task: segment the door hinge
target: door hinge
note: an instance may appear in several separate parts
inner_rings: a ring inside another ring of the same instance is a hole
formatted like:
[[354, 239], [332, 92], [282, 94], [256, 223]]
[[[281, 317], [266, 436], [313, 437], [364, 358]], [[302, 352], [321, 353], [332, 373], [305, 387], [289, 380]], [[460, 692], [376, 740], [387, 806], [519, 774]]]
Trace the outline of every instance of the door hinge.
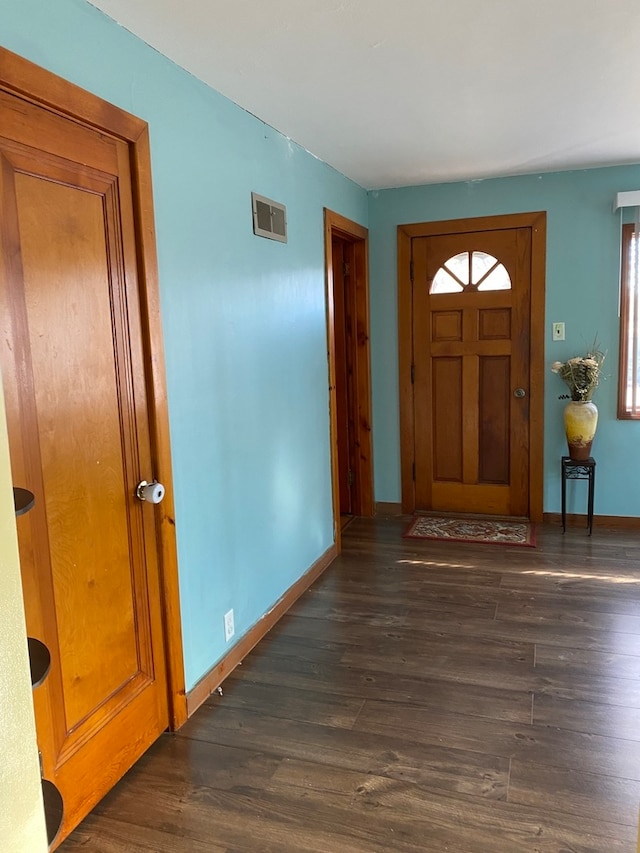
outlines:
[[348, 482], [349, 486], [353, 486], [354, 482], [354, 474], [352, 469], [348, 469]]
[[43, 758], [42, 753], [39, 749], [38, 751], [39, 765], [40, 769], [41, 779], [44, 779], [44, 773]]
[[415, 364], [412, 364], [411, 367], [411, 384], [414, 384], [415, 382]]
[[412, 464], [412, 478], [415, 483], [416, 477], [416, 465], [415, 460]]
[[409, 269], [410, 280], [413, 284], [414, 280], [414, 262], [412, 258], [410, 262]]
[[348, 262], [343, 262], [342, 269], [343, 272], [343, 276], [348, 276], [350, 273], [350, 266]]

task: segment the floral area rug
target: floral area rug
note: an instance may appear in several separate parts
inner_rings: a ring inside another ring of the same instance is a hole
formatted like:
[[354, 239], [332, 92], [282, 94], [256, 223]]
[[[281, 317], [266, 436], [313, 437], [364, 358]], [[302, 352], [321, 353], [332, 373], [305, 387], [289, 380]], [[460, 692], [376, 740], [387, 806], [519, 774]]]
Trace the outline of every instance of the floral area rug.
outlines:
[[535, 527], [528, 522], [497, 519], [489, 519], [443, 516], [415, 516], [403, 535], [409, 538], [417, 538], [450, 541], [535, 547]]

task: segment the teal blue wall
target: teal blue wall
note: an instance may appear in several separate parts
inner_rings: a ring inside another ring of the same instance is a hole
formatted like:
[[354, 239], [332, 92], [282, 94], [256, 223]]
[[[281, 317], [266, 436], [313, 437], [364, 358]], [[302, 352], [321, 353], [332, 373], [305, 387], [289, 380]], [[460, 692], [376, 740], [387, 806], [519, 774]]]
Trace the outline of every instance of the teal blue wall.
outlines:
[[[223, 613], [234, 607], [237, 638], [243, 635], [332, 543], [322, 212], [326, 206], [370, 227], [376, 500], [397, 501], [400, 494], [398, 416], [396, 288], [396, 226], [400, 223], [537, 210], [548, 211], [548, 239], [546, 332], [547, 364], [581, 351], [597, 335], [610, 352], [605, 372], [611, 376], [597, 392], [601, 421], [594, 451], [599, 460], [596, 506], [598, 514], [633, 515], [640, 511], [639, 424], [615, 421], [618, 329], [617, 308], [620, 218], [610, 211], [615, 192], [640, 189], [640, 166], [489, 180], [365, 193], [362, 189], [180, 69], [81, 0], [0, 0], [1, 44], [145, 119], [150, 124], [162, 307], [171, 425], [187, 687], [191, 687], [225, 652]], [[564, 448], [558, 378], [546, 372], [545, 511], [559, 509], [558, 459]], [[288, 207], [289, 243], [285, 245], [253, 237], [250, 216], [250, 190], [280, 200]], [[567, 341], [561, 344], [550, 341], [551, 321], [567, 322]], [[583, 494], [577, 493], [573, 510], [582, 511]]]
[[[396, 228], [397, 224], [542, 210], [547, 211], [545, 427], [544, 510], [552, 513], [560, 510], [559, 458], [566, 450], [562, 421], [563, 402], [557, 398], [565, 390], [562, 381], [548, 370], [549, 363], [582, 353], [596, 335], [608, 354], [604, 372], [608, 377], [593, 396], [601, 416], [593, 451], [598, 462], [595, 512], [601, 515], [640, 516], [640, 422], [616, 421], [617, 358], [619, 337], [618, 302], [621, 216], [611, 211], [616, 192], [640, 189], [640, 165], [628, 166], [386, 190], [369, 193], [369, 218], [371, 257], [372, 355], [374, 418], [373, 428], [376, 501], [400, 501], [397, 352]], [[570, 496], [569, 511], [585, 512], [584, 493], [578, 487]], [[566, 342], [551, 342], [551, 324], [555, 321], [566, 322]]]
[[[365, 191], [167, 60], [82, 0], [0, 0], [0, 41], [2, 45], [145, 119], [150, 126], [162, 309], [166, 353], [187, 687], [191, 687], [226, 651], [222, 614], [234, 607], [237, 638], [246, 632], [333, 542], [329, 441], [327, 356], [325, 321], [323, 223], [324, 205], [366, 226], [367, 200]], [[253, 236], [249, 193], [253, 190], [287, 205], [289, 241], [286, 245]]]

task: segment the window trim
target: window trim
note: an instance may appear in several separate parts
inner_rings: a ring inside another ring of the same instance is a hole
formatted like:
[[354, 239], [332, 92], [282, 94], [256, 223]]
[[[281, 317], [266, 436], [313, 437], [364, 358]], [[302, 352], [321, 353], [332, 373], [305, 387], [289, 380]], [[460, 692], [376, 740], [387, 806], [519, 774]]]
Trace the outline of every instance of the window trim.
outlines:
[[[629, 294], [631, 287], [631, 283], [629, 279], [631, 272], [630, 259], [634, 232], [639, 234], [636, 238], [640, 242], [640, 234], [633, 223], [622, 224], [621, 251], [620, 310], [620, 334], [619, 357], [618, 390], [618, 407], [617, 418], [621, 420], [640, 420], [640, 371], [636, 371], [636, 395], [635, 406], [627, 407], [627, 387], [629, 383], [628, 365], [629, 361], [629, 330], [630, 316]], [[636, 354], [635, 363], [637, 366], [640, 355], [640, 334], [636, 334], [633, 344]], [[640, 293], [636, 293], [636, 314], [640, 313], [640, 305], [638, 301]], [[640, 244], [635, 249], [640, 252]]]

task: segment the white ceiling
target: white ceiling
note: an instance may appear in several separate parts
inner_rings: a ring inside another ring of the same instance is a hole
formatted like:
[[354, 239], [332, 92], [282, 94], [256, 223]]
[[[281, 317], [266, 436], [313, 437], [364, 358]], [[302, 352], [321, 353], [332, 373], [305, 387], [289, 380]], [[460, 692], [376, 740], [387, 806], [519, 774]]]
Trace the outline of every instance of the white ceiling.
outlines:
[[640, 162], [640, 0], [323, 0], [90, 0], [97, 7], [184, 68], [367, 189], [555, 170]]

